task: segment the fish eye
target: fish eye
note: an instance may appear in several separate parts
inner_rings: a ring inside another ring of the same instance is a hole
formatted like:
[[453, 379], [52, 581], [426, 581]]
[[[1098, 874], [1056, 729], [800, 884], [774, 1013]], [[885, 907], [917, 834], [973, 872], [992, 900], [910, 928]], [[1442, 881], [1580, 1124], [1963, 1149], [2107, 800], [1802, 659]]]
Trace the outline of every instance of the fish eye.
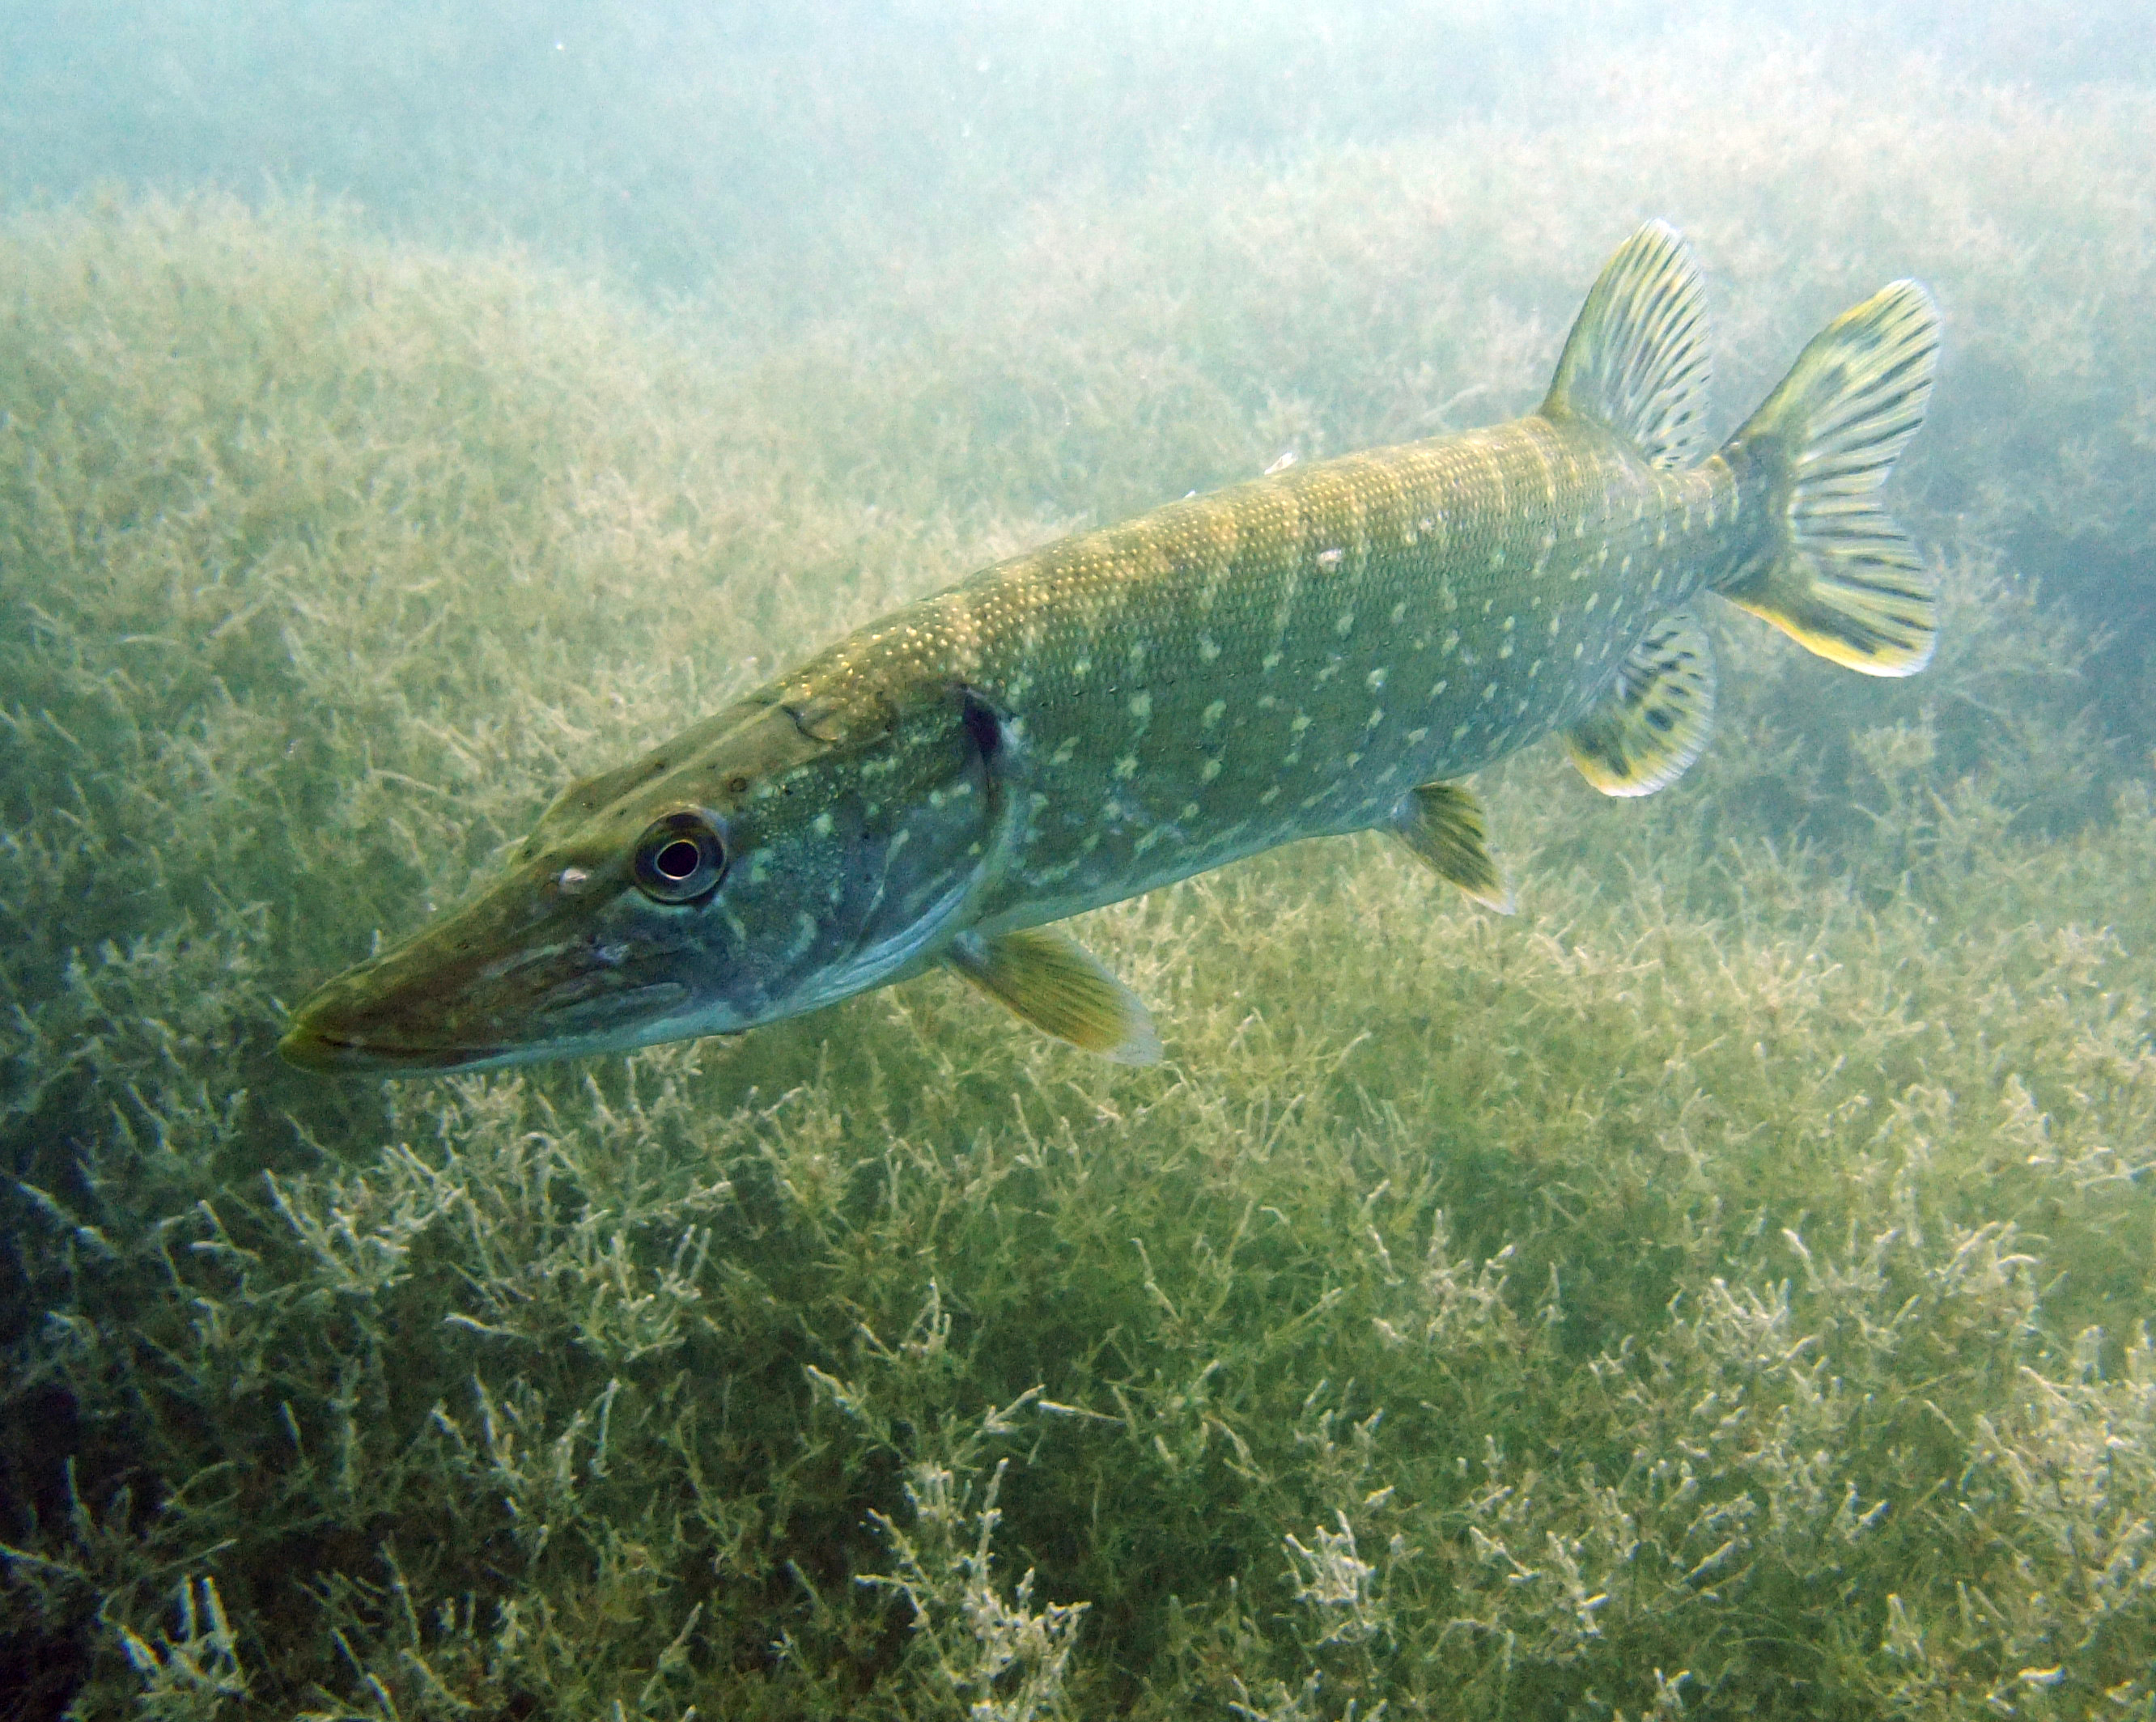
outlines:
[[725, 846], [711, 823], [701, 813], [684, 812], [667, 815], [652, 823], [639, 839], [634, 853], [634, 874], [638, 887], [653, 900], [670, 904], [689, 904], [704, 900], [716, 889], [727, 868]]

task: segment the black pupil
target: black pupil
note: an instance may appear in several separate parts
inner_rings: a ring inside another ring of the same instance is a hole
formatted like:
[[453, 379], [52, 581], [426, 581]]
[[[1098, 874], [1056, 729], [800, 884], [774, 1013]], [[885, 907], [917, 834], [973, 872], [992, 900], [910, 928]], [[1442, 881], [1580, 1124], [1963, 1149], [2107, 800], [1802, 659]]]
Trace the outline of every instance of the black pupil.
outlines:
[[654, 866], [660, 874], [670, 881], [678, 882], [687, 879], [696, 873], [702, 862], [702, 853], [698, 845], [688, 838], [676, 838], [664, 846], [654, 858]]

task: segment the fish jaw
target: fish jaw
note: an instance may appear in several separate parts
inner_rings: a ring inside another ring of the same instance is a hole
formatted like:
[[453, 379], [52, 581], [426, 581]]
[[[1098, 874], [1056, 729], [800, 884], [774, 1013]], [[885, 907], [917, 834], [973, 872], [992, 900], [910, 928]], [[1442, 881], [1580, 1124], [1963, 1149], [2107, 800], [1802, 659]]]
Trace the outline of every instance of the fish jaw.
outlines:
[[706, 965], [665, 918], [641, 915], [616, 891], [614, 902], [590, 905], [572, 902], [560, 881], [572, 869], [525, 868], [479, 899], [393, 951], [330, 981], [300, 1005], [278, 1049], [291, 1063], [321, 1072], [407, 1074], [480, 1069], [548, 1058], [624, 1050], [654, 1041], [733, 1028], [723, 1007], [704, 1010], [709, 1026], [685, 1022], [701, 1003], [684, 975]]
[[[1022, 837], [1029, 801], [1005, 780], [1019, 755], [993, 711], [939, 678], [903, 702], [884, 702], [850, 731], [832, 711], [761, 705], [724, 732], [692, 731], [656, 751], [671, 769], [629, 768], [625, 794], [564, 797], [491, 889], [397, 948], [331, 981], [301, 1005], [280, 1047], [288, 1061], [316, 1071], [419, 1074], [486, 1069], [743, 1030], [795, 1016], [921, 971], [964, 930]], [[676, 848], [694, 852], [696, 866], [681, 875], [652, 869]]]

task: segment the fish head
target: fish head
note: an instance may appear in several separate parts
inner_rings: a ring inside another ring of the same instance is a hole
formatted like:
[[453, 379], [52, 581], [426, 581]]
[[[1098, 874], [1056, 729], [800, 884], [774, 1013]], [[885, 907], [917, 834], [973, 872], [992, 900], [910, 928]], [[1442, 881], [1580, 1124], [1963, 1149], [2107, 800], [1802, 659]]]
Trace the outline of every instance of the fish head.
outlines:
[[747, 701], [617, 772], [571, 786], [481, 894], [398, 946], [330, 981], [300, 1007], [280, 1049], [290, 1062], [317, 1069], [418, 1073], [484, 1069], [743, 1030], [811, 1010], [925, 967], [964, 929], [966, 910], [1009, 852], [1014, 799], [998, 768], [1011, 754], [1001, 720], [968, 690], [946, 687], [911, 700], [880, 700], [850, 710], [772, 700]]

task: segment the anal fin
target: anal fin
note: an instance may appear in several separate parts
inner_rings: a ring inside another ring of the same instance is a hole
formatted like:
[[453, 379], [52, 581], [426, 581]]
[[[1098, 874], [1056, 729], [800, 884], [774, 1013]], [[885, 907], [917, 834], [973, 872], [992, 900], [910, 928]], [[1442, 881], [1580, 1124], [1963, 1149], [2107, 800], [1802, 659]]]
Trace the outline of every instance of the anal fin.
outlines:
[[1681, 610], [1651, 627], [1621, 665], [1610, 696], [1565, 732], [1573, 761], [1591, 786], [1608, 795], [1629, 797], [1649, 795], [1677, 779], [1702, 751], [1710, 730], [1714, 702], [1714, 673], [1711, 645], [1698, 621]]
[[1409, 792], [1394, 808], [1390, 830], [1410, 851], [1445, 879], [1463, 889], [1471, 899], [1500, 913], [1512, 914], [1514, 901], [1490, 850], [1487, 813], [1478, 797], [1464, 784], [1433, 782]]
[[1073, 940], [1051, 928], [1035, 927], [988, 937], [972, 933], [961, 935], [945, 956], [949, 966], [983, 992], [1037, 1028], [1071, 1045], [1122, 1063], [1138, 1065], [1157, 1063], [1163, 1052], [1148, 1011], [1134, 993]]

